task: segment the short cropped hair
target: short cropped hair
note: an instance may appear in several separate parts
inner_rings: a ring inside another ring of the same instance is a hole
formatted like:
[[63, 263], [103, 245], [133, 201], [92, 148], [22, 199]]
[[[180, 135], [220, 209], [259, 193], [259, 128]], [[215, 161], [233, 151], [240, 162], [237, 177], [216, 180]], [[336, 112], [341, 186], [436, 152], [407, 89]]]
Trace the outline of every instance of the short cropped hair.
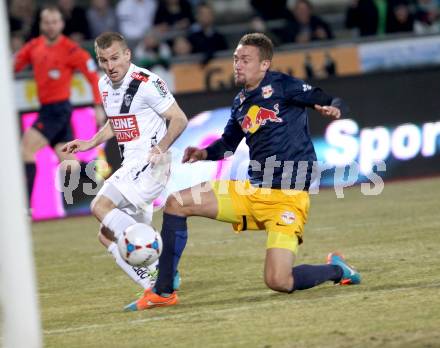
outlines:
[[258, 48], [259, 50], [260, 61], [267, 60], [271, 61], [273, 56], [273, 44], [270, 38], [265, 35], [266, 34], [260, 33], [250, 33], [243, 36], [240, 40], [238, 44], [241, 45], [253, 46]]
[[58, 12], [61, 16], [64, 21], [62, 13], [59, 7], [55, 5], [51, 4], [49, 4], [44, 6], [43, 6], [40, 11], [40, 19], [41, 17], [41, 16], [44, 11], [51, 12]]
[[108, 48], [115, 42], [119, 42], [122, 48], [124, 49], [128, 48], [126, 41], [123, 35], [119, 33], [115, 32], [105, 32], [101, 34], [95, 39], [95, 48], [104, 49]]

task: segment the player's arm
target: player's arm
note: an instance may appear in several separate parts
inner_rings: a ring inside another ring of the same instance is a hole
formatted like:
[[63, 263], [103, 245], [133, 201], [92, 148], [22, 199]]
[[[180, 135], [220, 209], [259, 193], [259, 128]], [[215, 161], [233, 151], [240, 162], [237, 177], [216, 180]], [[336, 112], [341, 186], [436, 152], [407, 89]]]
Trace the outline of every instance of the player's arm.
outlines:
[[186, 128], [188, 121], [186, 116], [175, 100], [174, 103], [165, 111], [160, 115], [169, 121], [166, 135], [162, 139], [157, 145], [161, 151], [166, 152], [169, 148]]
[[215, 161], [223, 159], [233, 154], [244, 136], [244, 134], [238, 122], [231, 116], [223, 132], [222, 137], [204, 149], [200, 149], [195, 147], [190, 147], [186, 148], [184, 155], [182, 159], [182, 163], [193, 163], [202, 160], [210, 160]]
[[297, 82], [293, 87], [288, 88], [288, 93], [291, 94], [291, 99], [296, 105], [313, 108], [320, 113], [325, 116], [337, 119], [348, 113], [348, 108], [341, 98], [333, 97], [327, 94], [321, 89], [316, 87], [312, 87], [304, 83], [299, 87]]
[[33, 41], [26, 43], [17, 53], [16, 53], [14, 61], [14, 71], [15, 73], [19, 72], [25, 68], [25, 67], [31, 63], [31, 53], [32, 45]]
[[62, 149], [63, 152], [74, 153], [86, 151], [91, 149], [105, 142], [113, 137], [114, 135], [112, 128], [108, 120], [103, 127], [89, 140], [82, 140], [76, 139], [65, 144]]
[[162, 154], [166, 153], [169, 148], [175, 141], [178, 137], [184, 130], [188, 122], [187, 118], [185, 114], [178, 105], [175, 100], [170, 107], [166, 111], [161, 113], [161, 116], [168, 120], [169, 122], [166, 134], [156, 146], [152, 147], [149, 153], [149, 158], [150, 162], [154, 164], [160, 162]]

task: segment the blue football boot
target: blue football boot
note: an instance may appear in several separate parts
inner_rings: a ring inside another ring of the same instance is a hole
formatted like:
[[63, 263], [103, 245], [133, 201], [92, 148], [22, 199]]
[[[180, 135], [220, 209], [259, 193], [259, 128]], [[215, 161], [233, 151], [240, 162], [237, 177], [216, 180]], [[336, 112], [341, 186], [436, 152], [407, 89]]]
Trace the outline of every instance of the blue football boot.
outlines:
[[328, 255], [327, 260], [327, 264], [339, 266], [343, 270], [343, 274], [341, 279], [339, 282], [340, 285], [349, 285], [360, 284], [361, 280], [361, 274], [357, 271], [351, 266], [347, 264], [343, 255], [337, 252], [333, 252]]

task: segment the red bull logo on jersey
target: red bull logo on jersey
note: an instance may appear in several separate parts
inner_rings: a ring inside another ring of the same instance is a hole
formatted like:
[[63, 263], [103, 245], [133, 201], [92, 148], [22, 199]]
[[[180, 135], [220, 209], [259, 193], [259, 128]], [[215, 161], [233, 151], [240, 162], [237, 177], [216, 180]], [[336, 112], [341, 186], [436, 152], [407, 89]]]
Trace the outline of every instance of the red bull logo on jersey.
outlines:
[[118, 142], [128, 142], [137, 139], [140, 135], [139, 129], [135, 115], [129, 115], [127, 116], [113, 116], [109, 117], [110, 122], [114, 133]]
[[274, 104], [274, 110], [272, 110], [254, 105], [250, 107], [241, 124], [242, 130], [246, 133], [251, 132], [249, 133], [254, 133], [258, 130], [260, 126], [264, 126], [268, 122], [275, 122], [280, 123], [284, 121], [276, 115], [280, 114], [279, 113], [279, 104]]

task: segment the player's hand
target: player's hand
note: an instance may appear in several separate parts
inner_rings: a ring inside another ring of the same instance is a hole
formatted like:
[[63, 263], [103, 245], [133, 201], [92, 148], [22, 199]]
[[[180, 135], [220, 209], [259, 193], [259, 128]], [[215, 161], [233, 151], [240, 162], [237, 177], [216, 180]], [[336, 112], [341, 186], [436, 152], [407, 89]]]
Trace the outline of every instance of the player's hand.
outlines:
[[324, 116], [329, 117], [335, 119], [339, 119], [341, 116], [341, 112], [339, 108], [332, 106], [322, 106], [315, 104], [317, 105], [314, 105], [315, 110], [317, 111]]
[[154, 166], [154, 165], [159, 163], [162, 159], [166, 152], [162, 151], [160, 147], [156, 145], [157, 146], [152, 147], [149, 152], [148, 157], [149, 162]]
[[185, 150], [182, 160], [182, 163], [193, 163], [201, 160], [205, 160], [207, 157], [207, 152], [205, 149], [201, 149], [194, 147], [187, 147]]
[[90, 142], [76, 139], [65, 144], [62, 148], [62, 152], [70, 153], [74, 153], [86, 151], [92, 148], [93, 148], [93, 144]]

